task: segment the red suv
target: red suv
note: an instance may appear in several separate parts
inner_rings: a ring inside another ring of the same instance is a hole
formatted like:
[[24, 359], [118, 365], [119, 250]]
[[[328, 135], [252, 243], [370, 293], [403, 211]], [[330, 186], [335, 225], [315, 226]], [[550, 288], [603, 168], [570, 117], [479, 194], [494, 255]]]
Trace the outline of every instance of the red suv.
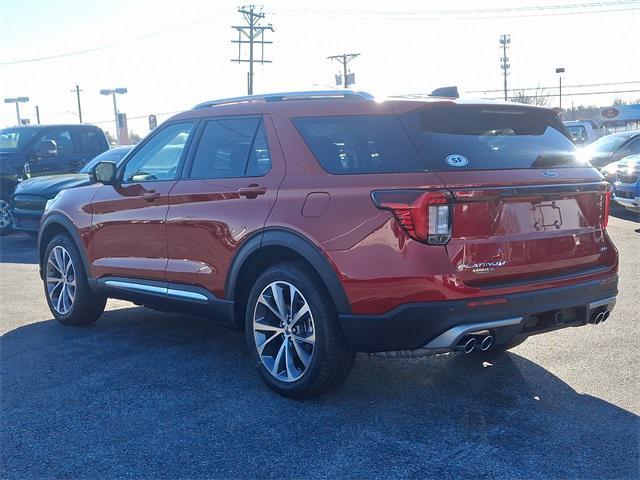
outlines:
[[107, 296], [124, 299], [155, 309], [193, 313], [243, 330], [260, 374], [269, 387], [286, 396], [305, 397], [336, 387], [348, 376], [357, 352], [384, 352], [391, 356], [412, 356], [461, 350], [469, 353], [500, 352], [515, 346], [531, 335], [604, 321], [614, 306], [617, 292], [617, 252], [606, 231], [609, 205], [609, 190], [598, 171], [575, 160], [575, 147], [554, 110], [517, 104], [463, 101], [444, 98], [376, 101], [364, 93], [331, 91], [265, 95], [209, 102], [172, 117], [139, 144], [120, 167], [101, 161], [93, 171], [98, 184], [63, 191], [47, 205], [39, 236], [40, 268], [49, 307], [60, 323], [76, 325], [95, 321], [103, 312]]

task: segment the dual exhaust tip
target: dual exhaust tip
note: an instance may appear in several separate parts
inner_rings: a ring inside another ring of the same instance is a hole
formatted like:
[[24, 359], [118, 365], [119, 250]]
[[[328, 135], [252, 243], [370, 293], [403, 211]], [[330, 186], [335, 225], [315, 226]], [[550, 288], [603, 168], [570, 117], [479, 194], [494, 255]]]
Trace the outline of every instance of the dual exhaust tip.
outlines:
[[597, 325], [604, 322], [606, 320], [607, 320], [610, 315], [610, 311], [608, 309], [604, 309], [599, 311], [594, 312], [588, 322], [594, 325]]
[[486, 351], [492, 346], [494, 341], [493, 336], [489, 334], [490, 335], [470, 335], [463, 337], [458, 346], [464, 353], [469, 354], [474, 351]]

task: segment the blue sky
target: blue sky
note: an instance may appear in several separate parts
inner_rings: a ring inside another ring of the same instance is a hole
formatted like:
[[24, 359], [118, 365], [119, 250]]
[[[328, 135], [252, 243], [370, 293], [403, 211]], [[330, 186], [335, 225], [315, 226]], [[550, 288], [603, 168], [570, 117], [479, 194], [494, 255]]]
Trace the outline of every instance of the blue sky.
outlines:
[[[255, 92], [331, 87], [338, 67], [325, 57], [347, 51], [363, 54], [352, 63], [357, 88], [384, 94], [427, 92], [441, 85], [457, 85], [464, 91], [501, 87], [498, 38], [503, 32], [512, 34], [510, 87], [556, 86], [555, 66], [565, 66], [565, 85], [640, 80], [640, 63], [631, 59], [637, 48], [640, 10], [576, 15], [555, 15], [563, 9], [553, 10], [554, 15], [499, 18], [504, 14], [446, 14], [452, 9], [518, 8], [553, 4], [547, 0], [483, 1], [462, 0], [455, 2], [409, 1], [389, 2], [379, 0], [342, 2], [336, 0], [264, 1], [264, 8], [276, 31], [270, 37], [275, 43], [267, 48], [267, 57], [275, 63], [256, 68]], [[77, 84], [81, 85], [85, 121], [100, 123], [111, 130], [112, 107], [109, 99], [98, 94], [99, 89], [126, 86], [130, 93], [119, 98], [119, 106], [130, 118], [186, 109], [203, 100], [246, 93], [246, 66], [230, 62], [236, 51], [230, 41], [235, 35], [229, 26], [242, 22], [235, 1], [215, 0], [152, 1], [148, 0], [0, 0], [0, 63], [51, 56], [108, 46], [88, 53], [17, 65], [0, 65], [0, 96], [30, 96], [31, 102], [23, 107], [23, 116], [35, 119], [33, 108], [37, 104], [46, 123], [77, 122], [75, 96], [69, 91]], [[574, 102], [607, 105], [617, 96], [631, 100], [640, 97], [638, 93], [573, 98]], [[0, 127], [15, 123], [15, 114], [11, 105], [0, 104]], [[129, 121], [131, 129], [143, 135], [147, 131], [145, 118]], [[640, 89], [640, 84], [590, 89], [595, 90]], [[631, 3], [619, 8], [640, 8], [640, 3]]]

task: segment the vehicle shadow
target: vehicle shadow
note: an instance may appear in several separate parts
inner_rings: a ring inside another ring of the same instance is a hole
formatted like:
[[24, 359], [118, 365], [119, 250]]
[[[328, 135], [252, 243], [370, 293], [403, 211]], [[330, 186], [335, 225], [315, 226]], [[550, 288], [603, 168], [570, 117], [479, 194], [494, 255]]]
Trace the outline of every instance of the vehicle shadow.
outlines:
[[10, 232], [12, 233], [0, 237], [0, 263], [37, 264], [37, 239], [25, 233], [17, 232]]
[[611, 215], [617, 218], [634, 222], [640, 223], [640, 214], [632, 212], [619, 205], [612, 201], [611, 205], [610, 214]]
[[242, 334], [195, 318], [154, 312], [141, 307], [107, 311], [97, 323], [81, 328], [63, 327], [51, 319], [18, 328], [0, 337], [1, 470], [3, 478], [69, 477], [74, 478], [173, 478], [314, 477], [387, 478], [391, 477], [632, 478], [638, 474], [638, 417], [601, 399], [578, 393], [552, 373], [518, 355], [509, 353], [488, 364], [477, 358], [453, 355], [407, 360], [390, 360], [360, 355], [350, 378], [340, 389], [319, 398], [299, 402], [282, 398], [266, 389], [252, 367]]

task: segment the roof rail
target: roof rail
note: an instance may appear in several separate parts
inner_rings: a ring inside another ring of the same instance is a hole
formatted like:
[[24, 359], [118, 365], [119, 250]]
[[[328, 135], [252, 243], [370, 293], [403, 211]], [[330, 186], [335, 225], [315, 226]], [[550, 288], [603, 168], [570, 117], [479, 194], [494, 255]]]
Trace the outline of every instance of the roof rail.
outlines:
[[201, 109], [227, 104], [257, 102], [275, 102], [291, 100], [328, 99], [363, 100], [373, 100], [374, 96], [366, 92], [347, 90], [319, 90], [314, 91], [303, 91], [274, 93], [236, 97], [207, 101], [194, 106], [192, 110]]

